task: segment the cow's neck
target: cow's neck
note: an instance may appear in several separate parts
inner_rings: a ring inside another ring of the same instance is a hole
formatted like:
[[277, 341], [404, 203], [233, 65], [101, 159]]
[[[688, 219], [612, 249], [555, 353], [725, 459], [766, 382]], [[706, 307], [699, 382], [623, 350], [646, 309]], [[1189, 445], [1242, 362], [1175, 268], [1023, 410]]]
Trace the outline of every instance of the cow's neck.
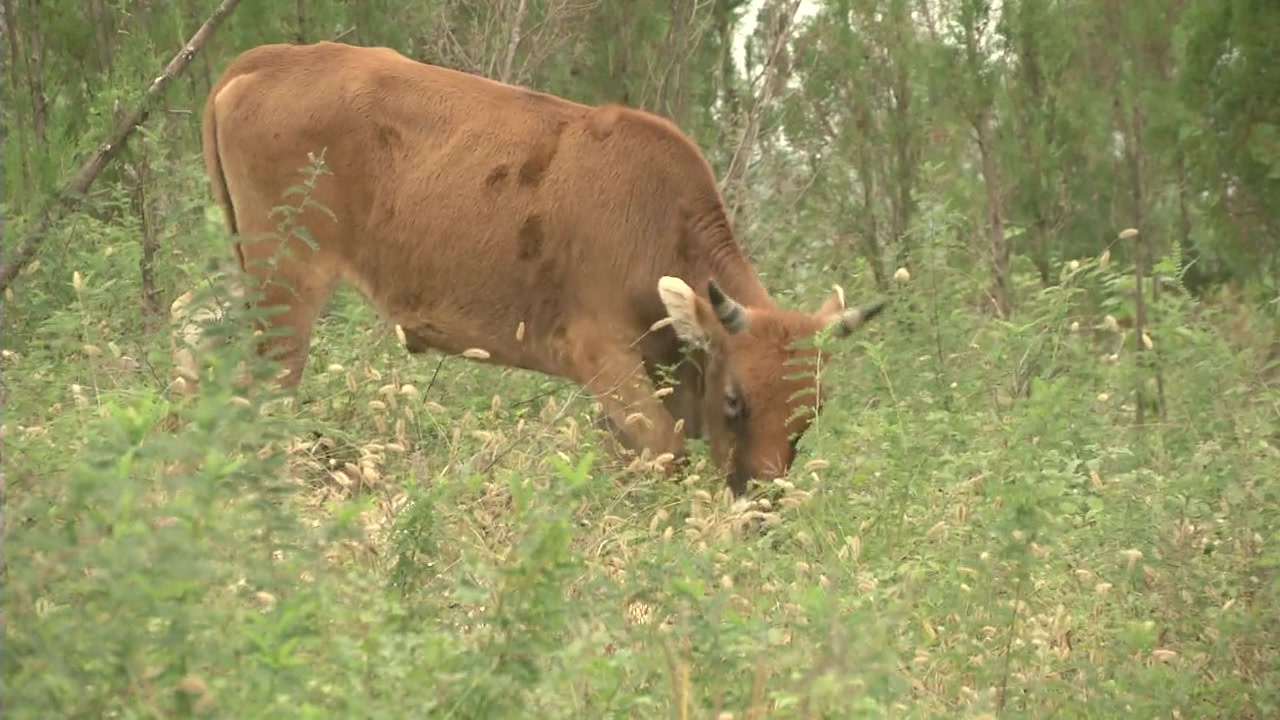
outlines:
[[773, 309], [777, 307], [775, 302], [761, 282], [755, 269], [730, 235], [717, 243], [716, 247], [709, 255], [709, 273], [725, 293], [746, 307]]
[[[760, 280], [753, 266], [736, 240], [722, 197], [717, 192], [700, 196], [700, 200], [693, 205], [693, 210], [689, 218], [693, 231], [703, 236], [704, 260], [704, 270], [709, 278], [714, 278], [721, 289], [740, 303], [748, 307], [775, 309], [776, 304]], [[705, 286], [699, 289], [700, 294], [706, 292]]]

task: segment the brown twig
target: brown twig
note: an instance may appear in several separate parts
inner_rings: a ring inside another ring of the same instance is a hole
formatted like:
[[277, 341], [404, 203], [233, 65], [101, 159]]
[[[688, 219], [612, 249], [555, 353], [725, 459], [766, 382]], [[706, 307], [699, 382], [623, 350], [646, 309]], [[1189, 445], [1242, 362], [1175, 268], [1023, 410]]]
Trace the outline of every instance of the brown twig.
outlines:
[[65, 187], [54, 206], [47, 209], [32, 231], [25, 237], [11, 259], [0, 267], [0, 293], [8, 288], [21, 269], [32, 259], [53, 223], [58, 209], [71, 210], [78, 206], [93, 183], [105, 168], [119, 153], [128, 139], [146, 118], [149, 106], [159, 97], [172, 81], [182, 73], [202, 48], [225, 17], [238, 5], [240, 0], [223, 0], [187, 43], [170, 61], [161, 75], [154, 80], [134, 109], [119, 120], [107, 142], [100, 145]]

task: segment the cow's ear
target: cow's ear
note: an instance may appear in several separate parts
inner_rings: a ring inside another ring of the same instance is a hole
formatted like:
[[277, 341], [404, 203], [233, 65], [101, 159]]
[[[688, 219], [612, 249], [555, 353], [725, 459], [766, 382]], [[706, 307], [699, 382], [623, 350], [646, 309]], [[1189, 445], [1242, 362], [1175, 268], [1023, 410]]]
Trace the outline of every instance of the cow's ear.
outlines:
[[673, 330], [681, 340], [700, 348], [706, 348], [710, 338], [702, 324], [699, 309], [700, 300], [689, 285], [679, 278], [670, 276], [664, 276], [658, 280], [658, 293], [672, 321]]

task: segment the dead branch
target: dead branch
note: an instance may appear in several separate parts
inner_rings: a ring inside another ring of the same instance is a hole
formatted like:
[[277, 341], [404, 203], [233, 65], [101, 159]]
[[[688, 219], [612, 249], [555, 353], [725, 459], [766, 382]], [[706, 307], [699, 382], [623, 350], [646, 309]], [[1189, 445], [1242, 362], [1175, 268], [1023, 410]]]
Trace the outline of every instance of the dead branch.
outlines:
[[[772, 77], [777, 60], [790, 34], [801, 3], [800, 0], [792, 0], [783, 12], [786, 19], [780, 24], [773, 45], [764, 61], [758, 80], [761, 84], [759, 91], [754, 94], [752, 106], [748, 111], [740, 136], [720, 185], [721, 192], [726, 193], [731, 186], [741, 181], [746, 172], [747, 160], [747, 147], [755, 140], [759, 130], [759, 124], [765, 108], [771, 99], [776, 84]], [[731, 216], [735, 214], [740, 201], [736, 201]]]
[[568, 0], [559, 0], [545, 6], [541, 21], [526, 29], [524, 33], [526, 54], [514, 79], [518, 81], [532, 70], [540, 67], [550, 59], [563, 55], [566, 51], [564, 47], [574, 39], [573, 21], [599, 7], [599, 0], [591, 0], [575, 3]]
[[59, 210], [68, 211], [78, 206], [93, 183], [105, 168], [119, 153], [128, 139], [147, 117], [150, 105], [161, 95], [171, 82], [184, 71], [228, 14], [238, 5], [240, 0], [224, 0], [185, 45], [170, 61], [161, 75], [154, 80], [134, 109], [119, 120], [107, 142], [100, 145], [64, 188], [54, 205], [46, 210], [34, 229], [25, 237], [9, 262], [0, 266], [0, 293], [7, 289], [22, 267], [27, 265], [43, 241]]
[[665, 114], [679, 124], [685, 121], [685, 106], [687, 99], [687, 90], [684, 86], [684, 74], [689, 62], [714, 22], [713, 3], [707, 0], [691, 0], [686, 17], [681, 15], [678, 3], [672, 0], [672, 16], [664, 42], [664, 49], [658, 60], [648, 60], [648, 85], [656, 89], [656, 98], [652, 101], [654, 109]]

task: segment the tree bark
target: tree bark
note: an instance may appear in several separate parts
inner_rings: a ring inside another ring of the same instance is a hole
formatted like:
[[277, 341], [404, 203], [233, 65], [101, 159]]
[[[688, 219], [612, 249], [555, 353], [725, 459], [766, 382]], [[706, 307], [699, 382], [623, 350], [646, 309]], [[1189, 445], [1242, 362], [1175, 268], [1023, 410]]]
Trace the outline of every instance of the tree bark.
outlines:
[[173, 80], [184, 71], [224, 19], [238, 5], [240, 0], [223, 0], [182, 49], [173, 57], [159, 77], [154, 80], [134, 109], [118, 122], [108, 141], [99, 146], [67, 185], [53, 206], [47, 209], [32, 231], [25, 237], [11, 259], [0, 267], [0, 293], [7, 289], [19, 272], [32, 258], [43, 241], [59, 210], [72, 210], [81, 203], [86, 193], [103, 170], [119, 153], [128, 139], [147, 116], [149, 107], [163, 92]]

